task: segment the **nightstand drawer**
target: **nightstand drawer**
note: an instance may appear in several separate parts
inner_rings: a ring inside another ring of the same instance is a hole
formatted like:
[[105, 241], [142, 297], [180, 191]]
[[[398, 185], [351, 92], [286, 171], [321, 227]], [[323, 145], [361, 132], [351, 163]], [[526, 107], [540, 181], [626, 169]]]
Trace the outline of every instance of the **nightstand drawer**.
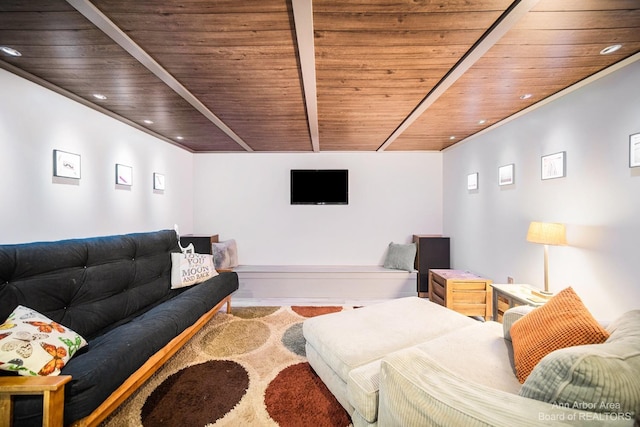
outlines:
[[528, 285], [514, 284], [494, 284], [493, 286], [494, 302], [494, 310], [493, 317], [495, 321], [502, 322], [504, 313], [510, 308], [524, 305], [539, 306], [547, 301], [538, 296], [538, 299], [542, 299], [542, 302], [534, 302], [531, 297], [533, 290]]

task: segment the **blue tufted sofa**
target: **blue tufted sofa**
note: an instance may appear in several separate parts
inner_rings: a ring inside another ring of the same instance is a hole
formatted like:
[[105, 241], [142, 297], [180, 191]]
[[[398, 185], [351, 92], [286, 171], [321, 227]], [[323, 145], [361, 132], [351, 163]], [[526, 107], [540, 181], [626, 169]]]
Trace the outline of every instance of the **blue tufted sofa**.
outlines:
[[[172, 229], [162, 231], [81, 239], [0, 246], [0, 324], [19, 305], [27, 306], [82, 335], [89, 342], [62, 368], [60, 379], [72, 378], [64, 387], [64, 425], [97, 425], [120, 404], [212, 317], [226, 304], [229, 312], [231, 294], [239, 288], [236, 272], [223, 272], [201, 284], [174, 290], [170, 289], [171, 275], [171, 253], [179, 251], [177, 235]], [[26, 395], [13, 396], [13, 426], [42, 425], [43, 396]], [[39, 377], [7, 377], [10, 373], [0, 370], [0, 394], [9, 389], [19, 390], [23, 381], [39, 381]], [[12, 381], [19, 381], [19, 386], [12, 386]], [[61, 412], [60, 408], [52, 408], [53, 412]]]

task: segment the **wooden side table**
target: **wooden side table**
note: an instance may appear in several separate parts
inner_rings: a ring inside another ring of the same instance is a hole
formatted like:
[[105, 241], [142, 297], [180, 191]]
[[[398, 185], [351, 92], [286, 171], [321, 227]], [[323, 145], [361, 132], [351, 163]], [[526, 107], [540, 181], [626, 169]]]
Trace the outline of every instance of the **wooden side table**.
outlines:
[[429, 271], [429, 299], [433, 302], [437, 303], [467, 316], [481, 316], [486, 320], [490, 320], [493, 314], [492, 304], [493, 304], [491, 280], [481, 277], [469, 272], [460, 270], [440, 269], [433, 269]]
[[528, 285], [524, 284], [493, 284], [493, 319], [501, 323], [505, 311], [510, 308], [523, 305], [536, 306], [541, 306], [549, 300], [550, 296], [544, 296], [538, 293], [535, 289]]
[[193, 243], [195, 252], [202, 254], [212, 254], [212, 243], [219, 243], [219, 238], [217, 234], [215, 235], [186, 235], [180, 236], [180, 244], [184, 247], [188, 246], [189, 244]]

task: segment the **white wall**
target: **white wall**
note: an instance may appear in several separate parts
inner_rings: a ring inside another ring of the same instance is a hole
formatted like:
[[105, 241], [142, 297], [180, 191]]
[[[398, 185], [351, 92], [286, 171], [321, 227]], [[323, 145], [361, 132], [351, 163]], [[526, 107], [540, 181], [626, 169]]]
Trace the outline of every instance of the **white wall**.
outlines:
[[[513, 276], [517, 282], [543, 286], [543, 246], [526, 242], [527, 225], [533, 220], [566, 223], [569, 247], [550, 247], [550, 286], [555, 292], [571, 284], [595, 316], [607, 320], [626, 310], [640, 307], [640, 279], [638, 275], [640, 230], [640, 168], [629, 169], [629, 135], [640, 132], [640, 60], [487, 133], [446, 151], [444, 157], [444, 233], [452, 237], [452, 267], [470, 270], [489, 277], [498, 283], [506, 283], [507, 276]], [[567, 177], [545, 181], [540, 180], [540, 156], [566, 150]], [[497, 181], [498, 166], [515, 163], [515, 185], [499, 187]], [[467, 191], [466, 186], [467, 175], [479, 171], [480, 184], [478, 191]]]
[[[0, 243], [15, 243], [114, 234], [172, 228], [174, 223], [180, 224], [182, 234], [191, 232], [193, 203], [192, 184], [192, 154], [155, 138], [33, 83], [0, 69], [0, 85], [2, 92], [0, 107], [0, 160], [2, 167], [0, 190], [3, 202], [0, 211]], [[53, 149], [81, 154], [82, 177], [79, 181], [53, 178]], [[115, 163], [133, 166], [133, 186], [128, 189], [115, 188]], [[166, 174], [166, 189], [163, 194], [153, 192], [151, 175], [155, 172]]]
[[[233, 238], [238, 242], [239, 263], [257, 265], [381, 265], [389, 242], [410, 242], [413, 234], [440, 234], [442, 230], [442, 153], [316, 153], [273, 153], [197, 154], [194, 160], [194, 232], [219, 234], [222, 240]], [[290, 169], [349, 169], [349, 204], [334, 206], [290, 205], [289, 180]]]

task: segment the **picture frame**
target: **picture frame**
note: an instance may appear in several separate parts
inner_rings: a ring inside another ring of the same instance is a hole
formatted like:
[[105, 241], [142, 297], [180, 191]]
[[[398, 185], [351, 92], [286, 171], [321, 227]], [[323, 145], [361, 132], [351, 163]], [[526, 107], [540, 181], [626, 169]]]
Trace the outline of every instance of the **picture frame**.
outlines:
[[116, 164], [116, 184], [126, 186], [132, 186], [132, 168], [133, 167], [121, 164]]
[[510, 164], [499, 167], [498, 172], [498, 182], [499, 186], [511, 185], [514, 184], [514, 163]]
[[631, 168], [640, 167], [640, 133], [636, 133], [629, 136], [629, 167]]
[[561, 178], [566, 176], [566, 152], [562, 151], [563, 152], [559, 152], [547, 155], [541, 157], [541, 179], [544, 180], [552, 179]]
[[79, 180], [81, 177], [81, 155], [55, 149], [53, 151], [53, 175], [56, 177], [70, 178]]
[[157, 173], [153, 173], [153, 188], [154, 190], [163, 191], [165, 190], [165, 178], [164, 174]]
[[467, 189], [470, 190], [474, 190], [478, 189], [478, 172], [470, 174], [467, 177]]

